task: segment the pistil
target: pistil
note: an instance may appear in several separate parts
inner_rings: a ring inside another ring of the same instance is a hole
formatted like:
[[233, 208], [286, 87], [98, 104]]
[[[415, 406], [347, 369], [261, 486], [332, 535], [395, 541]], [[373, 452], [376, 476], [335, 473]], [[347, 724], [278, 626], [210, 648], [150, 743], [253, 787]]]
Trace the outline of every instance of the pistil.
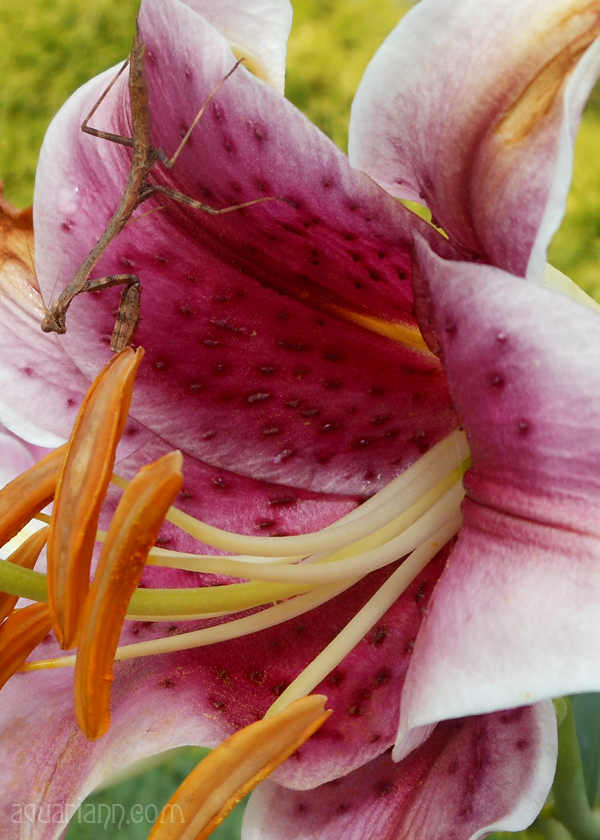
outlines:
[[[27, 569], [33, 569], [36, 562], [42, 549], [46, 543], [48, 528], [46, 527], [35, 532], [22, 543], [9, 557], [7, 561], [15, 566]], [[10, 615], [18, 600], [18, 596], [0, 592], [0, 623]]]

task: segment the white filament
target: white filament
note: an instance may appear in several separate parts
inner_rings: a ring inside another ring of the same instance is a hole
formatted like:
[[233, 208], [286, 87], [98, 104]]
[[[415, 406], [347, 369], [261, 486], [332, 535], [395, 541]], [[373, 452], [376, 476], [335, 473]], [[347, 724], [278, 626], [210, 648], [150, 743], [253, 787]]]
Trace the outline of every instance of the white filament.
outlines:
[[175, 560], [177, 565], [186, 569], [255, 580], [286, 583], [321, 584], [361, 577], [402, 557], [430, 538], [444, 523], [454, 516], [464, 495], [462, 484], [458, 482], [422, 516], [397, 536], [379, 547], [346, 559], [323, 564], [283, 566], [279, 565], [257, 564], [248, 565], [235, 559], [224, 557], [205, 558], [199, 561], [194, 555], [179, 555]]
[[[351, 587], [357, 581], [351, 580], [317, 589], [248, 616], [215, 626], [149, 641], [120, 646], [116, 650], [115, 660], [121, 660], [184, 650], [205, 646], [251, 634], [290, 620], [321, 605]], [[39, 667], [57, 667], [75, 666], [76, 656], [66, 656], [51, 660], [46, 660], [34, 663], [28, 663], [32, 668]]]
[[[237, 557], [184, 554], [153, 548], [150, 563], [253, 580], [300, 585], [300, 594], [258, 612], [208, 628], [117, 648], [117, 660], [194, 648], [244, 636], [289, 620], [317, 607], [344, 591], [371, 572], [408, 555], [402, 564], [338, 636], [294, 681], [273, 705], [267, 714], [273, 714], [309, 692], [328, 675], [367, 633], [439, 550], [459, 530], [461, 519], [459, 509], [464, 493], [460, 479], [464, 470], [461, 466], [469, 456], [464, 433], [455, 431], [380, 492], [337, 522], [318, 532], [294, 537], [255, 537], [232, 534], [197, 521], [182, 512], [171, 509], [168, 519], [199, 540], [227, 551], [245, 551]], [[75, 656], [30, 664], [31, 668], [62, 667], [74, 664]], [[231, 615], [231, 612], [182, 616], [150, 616], [150, 620], [179, 620]], [[114, 481], [121, 486], [128, 484], [115, 476]], [[302, 593], [303, 585], [318, 587]]]
[[458, 513], [426, 542], [419, 546], [390, 577], [380, 589], [338, 635], [285, 690], [269, 709], [265, 717], [272, 716], [286, 707], [293, 701], [310, 693], [353, 649], [392, 605], [441, 548], [445, 544], [458, 532], [463, 518]]
[[[276, 557], [288, 554], [303, 556], [316, 552], [334, 549], [354, 541], [374, 532], [398, 516], [414, 504], [448, 474], [461, 465], [470, 456], [464, 433], [456, 430], [436, 446], [381, 491], [358, 508], [332, 525], [317, 532], [297, 536], [275, 537], [262, 537], [234, 534], [198, 521], [189, 515], [172, 508], [167, 516], [168, 520], [199, 541], [225, 551], [242, 554]], [[120, 487], [127, 483], [114, 477]]]

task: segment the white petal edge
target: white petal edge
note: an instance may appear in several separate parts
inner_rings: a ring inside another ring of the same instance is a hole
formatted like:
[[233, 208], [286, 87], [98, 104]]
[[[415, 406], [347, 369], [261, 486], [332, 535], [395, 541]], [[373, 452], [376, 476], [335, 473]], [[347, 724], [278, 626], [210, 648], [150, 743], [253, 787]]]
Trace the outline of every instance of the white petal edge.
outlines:
[[217, 0], [185, 0], [185, 4], [200, 14], [226, 38], [238, 58], [245, 57], [247, 67], [258, 75], [268, 84], [282, 95], [284, 91], [287, 42], [291, 27], [293, 10], [289, 0]]
[[566, 87], [563, 108], [563, 116], [556, 165], [545, 208], [527, 266], [526, 279], [546, 285], [544, 269], [548, 247], [552, 238], [559, 228], [564, 217], [569, 190], [572, 182], [575, 139], [582, 111], [600, 73], [600, 41], [597, 40], [582, 57]]
[[556, 718], [552, 701], [539, 702], [535, 707], [540, 735], [541, 748], [540, 755], [527, 795], [515, 806], [514, 810], [499, 820], [477, 832], [470, 840], [478, 840], [491, 832], [497, 831], [516, 832], [528, 827], [538, 815], [551, 787], [554, 778], [558, 748], [558, 740]]

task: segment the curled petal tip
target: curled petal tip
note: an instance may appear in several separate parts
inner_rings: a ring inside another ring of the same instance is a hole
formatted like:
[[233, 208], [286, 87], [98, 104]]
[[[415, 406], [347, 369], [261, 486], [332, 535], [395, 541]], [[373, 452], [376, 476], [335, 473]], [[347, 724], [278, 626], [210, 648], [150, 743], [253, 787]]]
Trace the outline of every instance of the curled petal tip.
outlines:
[[3, 196], [3, 185], [0, 181], [0, 284], [3, 294], [38, 317], [43, 310], [43, 305], [36, 276], [33, 255], [34, 245], [32, 207], [20, 210], [10, 204]]

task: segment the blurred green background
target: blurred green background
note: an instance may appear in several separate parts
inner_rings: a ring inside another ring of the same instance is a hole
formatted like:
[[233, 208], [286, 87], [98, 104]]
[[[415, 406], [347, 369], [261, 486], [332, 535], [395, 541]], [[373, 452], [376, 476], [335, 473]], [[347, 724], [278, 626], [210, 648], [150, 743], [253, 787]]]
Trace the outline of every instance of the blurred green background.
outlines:
[[[0, 0], [0, 163], [0, 178], [5, 183], [5, 196], [19, 207], [31, 204], [36, 163], [43, 135], [50, 119], [67, 97], [86, 80], [125, 58], [130, 48], [139, 0], [30, 0], [18, 4], [12, 0]], [[294, 0], [295, 17], [288, 54], [287, 96], [345, 150], [351, 100], [366, 64], [383, 39], [412, 4], [410, 0]], [[564, 224], [552, 244], [549, 260], [597, 298], [600, 294], [600, 157], [597, 150], [600, 133], [600, 93], [596, 89], [587, 108], [577, 145], [575, 173]], [[111, 836], [126, 840], [147, 838], [155, 807], [159, 810], [204, 752], [196, 748], [188, 748], [171, 755], [166, 762], [111, 788], [96, 792], [68, 829], [66, 840], [97, 840]], [[151, 819], [117, 826], [120, 810], [112, 811], [108, 822], [106, 805], [121, 804], [128, 815], [134, 803]], [[237, 808], [214, 835], [219, 840], [232, 840], [240, 835], [241, 808]], [[537, 837], [534, 829], [527, 837]]]
[[[19, 207], [31, 203], [36, 162], [43, 134], [53, 114], [77, 87], [99, 72], [123, 59], [129, 51], [139, 0], [30, 0], [26, 3], [0, 0], [0, 34], [3, 46], [0, 56], [0, 178], [5, 183], [5, 196]], [[288, 57], [287, 96], [345, 150], [351, 99], [370, 56], [411, 4], [411, 0], [297, 0]], [[565, 220], [550, 249], [549, 260], [594, 296], [600, 297], [600, 157], [597, 152], [600, 123], [600, 93], [597, 89], [590, 101], [577, 142], [575, 175]]]

